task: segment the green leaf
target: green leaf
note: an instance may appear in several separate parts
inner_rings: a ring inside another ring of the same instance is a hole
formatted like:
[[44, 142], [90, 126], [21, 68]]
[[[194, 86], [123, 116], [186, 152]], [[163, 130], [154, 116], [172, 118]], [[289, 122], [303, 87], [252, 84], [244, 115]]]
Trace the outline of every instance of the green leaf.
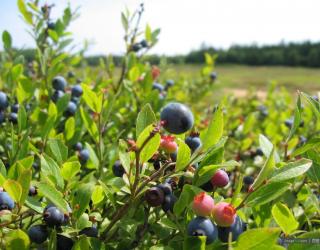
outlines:
[[208, 128], [204, 133], [201, 133], [202, 148], [205, 151], [218, 142], [222, 136], [223, 132], [224, 125], [222, 107], [219, 106], [215, 111], [213, 115], [212, 119]]
[[131, 161], [130, 156], [130, 152], [127, 152], [128, 149], [127, 144], [123, 139], [119, 140], [119, 158], [122, 165], [127, 173], [129, 173], [130, 165]]
[[131, 68], [128, 75], [129, 76], [129, 80], [133, 82], [136, 82], [138, 79], [140, 75], [140, 71], [138, 66], [135, 66]]
[[5, 30], [4, 32], [3, 30], [2, 37], [3, 44], [5, 49], [7, 50], [11, 49], [12, 45], [12, 40], [11, 36], [9, 32]]
[[89, 115], [83, 108], [84, 107], [80, 107], [80, 113], [85, 126], [91, 136], [95, 142], [98, 142], [98, 137], [99, 137], [97, 125], [95, 124], [93, 120]]
[[193, 200], [194, 196], [201, 192], [203, 192], [203, 190], [197, 187], [187, 184], [183, 186], [183, 189], [180, 195], [178, 200], [175, 204], [174, 206], [174, 210], [173, 210], [176, 215], [180, 215], [190, 204]]
[[81, 165], [80, 164], [78, 161], [72, 161], [70, 162], [65, 162], [62, 166], [61, 170], [61, 174], [64, 179], [64, 180], [69, 181], [77, 174], [80, 172]]
[[10, 196], [15, 202], [20, 202], [21, 197], [22, 193], [22, 188], [19, 182], [14, 180], [7, 180], [3, 183], [3, 187]]
[[301, 99], [299, 94], [295, 109], [294, 116], [294, 120], [293, 125], [290, 130], [288, 137], [286, 140], [286, 143], [288, 143], [298, 128], [299, 128], [301, 120]]
[[184, 250], [205, 250], [206, 248], [206, 237], [204, 236], [200, 236], [196, 237], [186, 236], [184, 240], [183, 249]]
[[253, 190], [254, 189], [261, 185], [264, 181], [268, 179], [272, 173], [275, 167], [275, 161], [274, 150], [273, 148], [267, 160], [262, 168], [259, 173], [255, 181], [252, 185]]
[[237, 250], [269, 250], [273, 249], [277, 242], [280, 233], [280, 229], [276, 228], [260, 228], [258, 229], [252, 229], [245, 232], [241, 234], [234, 248], [232, 249]]
[[52, 102], [50, 101], [49, 107], [48, 110], [48, 116], [46, 122], [41, 131], [41, 136], [44, 138], [46, 138], [50, 132], [51, 130], [54, 126], [58, 113], [56, 105]]
[[67, 202], [63, 199], [63, 196], [61, 192], [60, 192], [54, 187], [44, 182], [38, 182], [40, 183], [36, 183], [39, 193], [43, 194], [43, 195], [55, 205], [60, 208], [63, 212], [68, 212], [68, 206]]
[[246, 202], [246, 205], [252, 207], [268, 203], [273, 200], [277, 198], [283, 194], [287, 191], [290, 185], [290, 183], [276, 182], [272, 182], [274, 183], [267, 184], [263, 186], [256, 191], [253, 192], [249, 197]]
[[[270, 142], [268, 138], [261, 134], [259, 136], [259, 140], [260, 148], [261, 148], [263, 152], [266, 157], [269, 157], [274, 147], [272, 143]], [[280, 158], [278, 154], [274, 148], [274, 153], [275, 161], [276, 163], [280, 162]]]
[[122, 25], [125, 31], [129, 30], [128, 29], [128, 21], [124, 13], [122, 11], [121, 15], [121, 19]]
[[73, 215], [77, 218], [79, 218], [86, 210], [88, 208], [91, 197], [94, 187], [91, 182], [87, 184], [84, 184], [77, 188], [74, 192], [73, 207], [77, 206], [78, 208], [77, 210], [73, 211]]
[[212, 66], [213, 64], [214, 63], [212, 58], [210, 54], [209, 53], [205, 53], [204, 56], [205, 56], [205, 60], [206, 64]]
[[146, 104], [139, 113], [137, 118], [136, 129], [136, 137], [138, 138], [142, 131], [148, 126], [156, 122], [156, 118], [154, 113], [152, 109], [150, 104]]
[[91, 199], [94, 205], [95, 205], [101, 202], [104, 198], [104, 190], [102, 186], [98, 185], [97, 184], [94, 188], [93, 192], [92, 193]]
[[47, 146], [49, 151], [48, 154], [54, 158], [60, 166], [67, 158], [68, 156], [68, 148], [63, 143], [60, 139], [50, 139], [49, 141], [48, 139]]
[[28, 235], [23, 231], [19, 229], [15, 230], [13, 230], [8, 232], [5, 237], [5, 244], [6, 250], [29, 250], [30, 248], [30, 241]]
[[18, 113], [18, 124], [19, 132], [21, 133], [27, 126], [27, 114], [25, 109], [24, 106], [21, 105], [19, 108]]
[[316, 101], [310, 96], [302, 92], [301, 95], [303, 98], [303, 99], [307, 101], [307, 102], [310, 106], [313, 112], [319, 121], [320, 119], [320, 112], [318, 102]]
[[85, 144], [85, 148], [87, 148], [89, 152], [90, 157], [89, 158], [88, 162], [86, 163], [86, 167], [90, 169], [98, 169], [100, 164], [99, 160], [94, 150], [89, 143], [86, 142]]
[[32, 13], [28, 11], [26, 7], [25, 2], [24, 0], [18, 0], [18, 2], [17, 2], [19, 10], [22, 15], [24, 19], [27, 23], [32, 25], [33, 24], [32, 17]]
[[312, 149], [315, 149], [319, 147], [320, 145], [320, 138], [312, 138], [312, 139], [307, 141], [307, 143], [303, 145], [303, 146], [296, 149], [291, 155], [293, 157], [300, 155]]
[[286, 205], [281, 203], [276, 203], [272, 208], [272, 213], [273, 217], [278, 225], [280, 226], [283, 232], [287, 235], [288, 235], [293, 232], [298, 228], [299, 224], [292, 213]]
[[56, 31], [49, 29], [48, 32], [49, 35], [52, 40], [56, 43], [59, 41], [59, 37]]
[[66, 140], [71, 140], [75, 133], [75, 121], [74, 117], [70, 117], [70, 119], [69, 117], [65, 124], [65, 132]]
[[309, 170], [312, 165], [312, 161], [307, 159], [301, 159], [297, 161], [296, 162], [290, 163], [276, 170], [272, 175], [270, 182], [275, 182], [286, 181], [297, 177], [301, 175], [302, 175]]
[[20, 199], [20, 204], [24, 204], [25, 201], [27, 197], [29, 192], [30, 184], [32, 177], [32, 170], [30, 169], [24, 169], [20, 174], [18, 180], [22, 188], [22, 191]]
[[61, 175], [59, 166], [57, 164], [52, 158], [47, 155], [42, 155], [40, 156], [41, 168], [41, 174], [51, 180], [53, 179], [58, 186], [58, 187], [63, 188], [64, 184], [63, 179]]
[[145, 38], [147, 42], [152, 42], [152, 32], [151, 28], [149, 24], [147, 24], [145, 30]]
[[137, 147], [139, 148], [143, 147], [140, 153], [140, 162], [143, 163], [149, 160], [154, 154], [158, 149], [160, 145], [161, 138], [159, 134], [160, 133], [155, 133], [147, 143], [146, 141], [153, 132], [154, 128], [155, 127], [151, 124], [143, 130], [143, 131], [139, 136], [137, 140]]
[[314, 231], [303, 233], [303, 234], [298, 236], [297, 239], [299, 239], [302, 241], [306, 240], [306, 241], [310, 243], [310, 244], [303, 243], [303, 244], [298, 242], [289, 244], [288, 249], [289, 250], [318, 250], [319, 248], [319, 240], [318, 240], [320, 237], [320, 230], [316, 230]]
[[90, 89], [88, 85], [84, 84], [81, 85], [83, 89], [83, 93], [82, 97], [86, 103], [90, 108], [91, 109], [96, 113], [100, 113], [102, 109], [102, 100], [100, 95], [98, 98], [98, 96], [94, 91]]
[[189, 162], [190, 162], [191, 152], [191, 151], [189, 147], [183, 140], [179, 139], [178, 140], [178, 151], [176, 165], [176, 171], [180, 171], [187, 167]]

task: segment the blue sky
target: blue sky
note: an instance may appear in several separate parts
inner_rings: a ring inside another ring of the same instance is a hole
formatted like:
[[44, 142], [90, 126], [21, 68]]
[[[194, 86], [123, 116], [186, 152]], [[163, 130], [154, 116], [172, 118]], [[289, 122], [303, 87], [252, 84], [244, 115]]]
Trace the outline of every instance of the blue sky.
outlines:
[[[320, 0], [206, 0], [145, 0], [145, 12], [143, 23], [147, 22], [153, 27], [161, 27], [160, 43], [153, 49], [153, 53], [169, 54], [185, 53], [200, 46], [202, 42], [213, 46], [226, 48], [234, 44], [273, 44], [282, 41], [303, 41], [307, 40], [320, 41], [320, 31], [319, 27], [320, 19], [319, 11], [320, 7]], [[129, 9], [133, 9], [142, 1], [132, 0], [70, 0], [72, 7], [80, 6], [80, 17], [71, 25], [70, 29], [74, 34], [75, 41], [80, 46], [86, 38], [95, 43], [90, 47], [89, 54], [110, 53], [120, 53], [124, 50], [122, 41], [123, 33], [120, 18], [120, 13], [127, 5]], [[26, 30], [26, 26], [19, 16], [15, 0], [0, 0], [0, 32], [7, 30], [12, 34], [14, 46], [19, 47], [33, 47], [33, 42]], [[69, 1], [65, 0], [47, 1], [56, 4], [54, 15], [60, 14], [63, 8]]]

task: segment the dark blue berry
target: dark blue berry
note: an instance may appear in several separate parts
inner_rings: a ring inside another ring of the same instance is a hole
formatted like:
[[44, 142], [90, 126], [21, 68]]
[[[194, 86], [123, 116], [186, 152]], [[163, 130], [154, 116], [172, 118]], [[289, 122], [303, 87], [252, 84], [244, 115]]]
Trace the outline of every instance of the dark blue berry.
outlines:
[[81, 85], [77, 84], [78, 85], [74, 85], [71, 90], [71, 95], [74, 97], [80, 97], [83, 93], [83, 91]]
[[202, 189], [207, 192], [212, 192], [213, 191], [213, 187], [211, 181], [209, 181], [205, 183], [201, 186], [200, 185], [201, 189]]
[[82, 149], [79, 153], [79, 159], [82, 164], [84, 164], [89, 160], [90, 154], [88, 149]]
[[141, 44], [140, 43], [136, 43], [132, 45], [131, 49], [132, 51], [137, 52], [141, 50], [142, 48]]
[[164, 194], [163, 190], [158, 187], [153, 187], [149, 189], [145, 192], [145, 199], [150, 206], [155, 207], [162, 205], [164, 201]]
[[113, 165], [112, 170], [114, 175], [118, 177], [122, 177], [125, 172], [125, 170], [120, 161], [118, 159]]
[[83, 235], [83, 234], [89, 237], [94, 237], [94, 238], [98, 237], [98, 229], [95, 227], [89, 227], [82, 229], [79, 233], [79, 235]]
[[9, 105], [8, 98], [6, 94], [4, 92], [0, 91], [0, 110], [5, 110]]
[[245, 176], [243, 179], [244, 184], [249, 186], [249, 185], [253, 184], [254, 180], [255, 179], [251, 176]]
[[52, 94], [51, 100], [55, 103], [61, 98], [64, 96], [64, 92], [60, 90], [56, 90], [55, 92], [54, 90], [53, 96]]
[[211, 72], [210, 75], [211, 80], [216, 80], [217, 76], [217, 73], [215, 72]]
[[245, 223], [243, 223], [239, 216], [236, 216], [234, 223], [229, 227], [219, 227], [218, 225], [218, 236], [221, 242], [228, 242], [229, 237], [229, 233], [233, 234], [232, 235], [232, 241], [236, 241], [240, 235], [244, 230], [245, 232], [246, 227]]
[[28, 194], [29, 196], [33, 196], [37, 195], [38, 191], [37, 193], [37, 190], [35, 186], [30, 186], [29, 189], [29, 193]]
[[164, 184], [160, 184], [156, 186], [161, 189], [165, 195], [173, 194], [172, 193], [172, 188], [170, 184], [168, 183], [162, 183]]
[[37, 244], [42, 244], [48, 237], [48, 231], [46, 226], [44, 225], [37, 225], [30, 227], [30, 229], [28, 231], [28, 235], [31, 241]]
[[142, 40], [140, 43], [141, 47], [144, 48], [148, 48], [149, 46], [147, 41], [146, 40]]
[[9, 122], [14, 123], [12, 124], [17, 124], [18, 122], [18, 114], [16, 113], [10, 113], [8, 118]]
[[54, 30], [56, 25], [55, 24], [54, 22], [49, 22], [47, 25], [48, 29], [53, 30]]
[[218, 231], [216, 227], [211, 221], [210, 219], [203, 217], [201, 217], [199, 216], [190, 221], [187, 227], [187, 232], [189, 236], [206, 236], [206, 244], [210, 244], [216, 240], [218, 236]]
[[70, 100], [72, 102], [76, 105], [78, 106], [80, 101], [80, 98], [72, 96]]
[[174, 80], [170, 79], [166, 81], [166, 83], [165, 88], [168, 89], [174, 85]]
[[170, 133], [175, 134], [181, 134], [186, 132], [192, 128], [194, 122], [194, 118], [192, 113], [188, 107], [180, 103], [176, 103], [175, 102], [167, 104], [163, 109], [162, 109], [160, 117], [164, 124], [164, 128]]
[[2, 124], [5, 120], [5, 115], [1, 110], [0, 112], [0, 124]]
[[15, 204], [13, 200], [9, 195], [7, 192], [0, 192], [0, 210], [12, 210], [15, 206]]
[[174, 205], [177, 200], [177, 198], [172, 194], [168, 194], [170, 195], [165, 195], [164, 200], [162, 206], [162, 208], [164, 212], [169, 212], [167, 211], [173, 212]]
[[55, 90], [59, 90], [64, 92], [66, 85], [67, 87], [67, 82], [64, 77], [60, 76], [55, 76], [57, 77], [53, 78], [52, 83], [52, 85]]
[[162, 85], [159, 83], [155, 82], [154, 84], [153, 82], [152, 89], [158, 90], [160, 92], [164, 91], [164, 89], [163, 85]]
[[69, 102], [65, 111], [65, 116], [74, 116], [75, 114], [77, 109], [77, 105], [75, 103], [71, 102]]
[[77, 142], [74, 146], [74, 150], [79, 151], [83, 149], [83, 146], [81, 142]]
[[54, 206], [50, 206], [44, 210], [43, 218], [47, 226], [52, 227], [56, 226], [60, 226], [63, 224], [64, 220], [64, 216], [63, 212], [61, 212], [58, 208]]
[[60, 250], [71, 250], [73, 247], [74, 243], [72, 239], [65, 236], [61, 234], [58, 234], [57, 237], [57, 248], [55, 249]]
[[201, 139], [197, 136], [188, 136], [185, 140], [185, 142], [189, 147], [190, 148], [192, 153], [197, 150], [197, 149], [201, 147], [202, 143], [201, 144]]
[[264, 154], [261, 148], [257, 148], [255, 154], [256, 155], [261, 156], [265, 155]]
[[14, 113], [18, 113], [19, 108], [19, 104], [15, 103], [17, 104], [12, 105], [11, 108], [11, 112]]

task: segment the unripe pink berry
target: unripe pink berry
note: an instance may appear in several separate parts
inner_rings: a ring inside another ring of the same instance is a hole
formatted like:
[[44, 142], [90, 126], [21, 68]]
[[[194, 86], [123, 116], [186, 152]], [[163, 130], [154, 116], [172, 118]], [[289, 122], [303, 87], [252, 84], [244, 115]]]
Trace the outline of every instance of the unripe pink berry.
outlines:
[[214, 206], [212, 213], [213, 218], [218, 226], [224, 227], [228, 227], [232, 225], [234, 223], [236, 216], [236, 210], [231, 204], [224, 202], [220, 202]]
[[170, 135], [165, 136], [164, 134], [162, 137], [161, 135], [161, 139], [160, 148], [162, 149], [167, 153], [172, 153], [176, 152], [177, 148], [178, 147], [176, 142], [175, 141], [175, 137]]
[[211, 183], [213, 187], [225, 187], [229, 182], [229, 177], [227, 173], [223, 170], [219, 169], [220, 170], [217, 170], [211, 179]]
[[214, 207], [214, 202], [213, 198], [204, 192], [202, 192], [195, 196], [193, 201], [192, 208], [195, 214], [199, 216], [207, 216], [211, 215], [212, 212]]

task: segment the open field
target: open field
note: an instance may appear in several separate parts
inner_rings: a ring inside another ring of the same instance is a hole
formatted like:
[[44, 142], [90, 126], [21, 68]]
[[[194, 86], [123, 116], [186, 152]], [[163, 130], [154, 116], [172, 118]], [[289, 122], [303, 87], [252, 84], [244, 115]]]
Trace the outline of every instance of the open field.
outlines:
[[[313, 92], [320, 90], [320, 69], [314, 68], [287, 67], [277, 66], [272, 67], [258, 66], [223, 65], [219, 65], [215, 68], [218, 73], [218, 79], [217, 84], [227, 88], [238, 89], [247, 89], [253, 87], [259, 90], [264, 91], [270, 82], [275, 81], [281, 86], [285, 86], [290, 91], [294, 92], [298, 89], [302, 91]], [[194, 65], [177, 65], [172, 67], [179, 76], [190, 77], [195, 77], [199, 72], [202, 66]]]

